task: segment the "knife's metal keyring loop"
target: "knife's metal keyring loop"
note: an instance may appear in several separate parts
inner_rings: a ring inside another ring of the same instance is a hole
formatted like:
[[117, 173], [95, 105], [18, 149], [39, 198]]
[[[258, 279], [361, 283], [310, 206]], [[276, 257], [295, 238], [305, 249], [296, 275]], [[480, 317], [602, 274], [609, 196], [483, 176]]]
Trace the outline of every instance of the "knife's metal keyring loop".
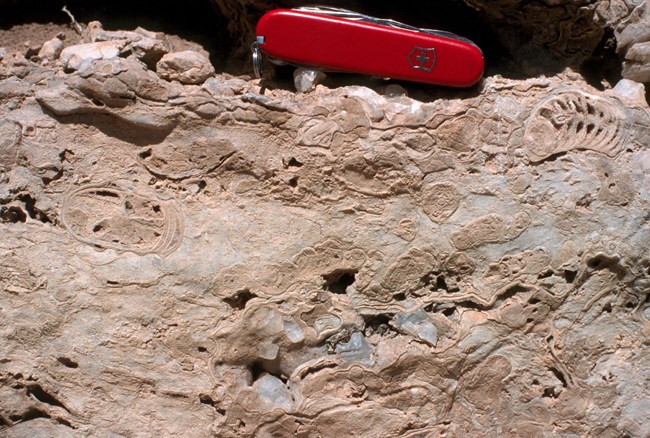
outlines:
[[263, 68], [261, 52], [259, 48], [259, 44], [257, 41], [252, 43], [251, 47], [252, 53], [252, 59], [253, 67], [255, 75], [258, 79], [262, 77], [263, 73]]

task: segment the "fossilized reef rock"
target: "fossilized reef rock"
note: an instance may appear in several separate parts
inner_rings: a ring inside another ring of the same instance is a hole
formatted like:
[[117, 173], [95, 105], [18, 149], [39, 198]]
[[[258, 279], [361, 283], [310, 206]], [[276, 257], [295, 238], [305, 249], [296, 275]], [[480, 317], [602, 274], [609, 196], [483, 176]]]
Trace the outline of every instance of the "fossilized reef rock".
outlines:
[[489, 76], [473, 97], [418, 101], [390, 90], [348, 86], [298, 94], [280, 89], [260, 90], [259, 82], [218, 74], [195, 86], [163, 79], [151, 69], [174, 50], [163, 37], [142, 30], [109, 34], [96, 27], [97, 39], [63, 48], [56, 62], [29, 61], [8, 50], [0, 62], [1, 255], [0, 298], [0, 429], [4, 436], [382, 437], [485, 436], [648, 436], [650, 341], [649, 111], [640, 85], [625, 80], [608, 92], [595, 90], [574, 73], [518, 81]]

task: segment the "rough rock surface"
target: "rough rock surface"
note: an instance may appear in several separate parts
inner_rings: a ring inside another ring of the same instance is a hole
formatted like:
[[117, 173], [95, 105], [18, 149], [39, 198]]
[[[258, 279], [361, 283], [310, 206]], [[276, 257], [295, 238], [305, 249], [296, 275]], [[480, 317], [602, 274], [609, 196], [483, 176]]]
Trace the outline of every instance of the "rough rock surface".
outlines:
[[117, 44], [116, 56], [87, 56], [73, 69], [65, 53], [98, 53], [67, 41], [58, 61], [43, 63], [12, 47], [1, 53], [0, 72], [0, 432], [7, 437], [71, 436], [312, 437], [562, 436], [643, 437], [650, 435], [650, 254], [650, 112], [641, 85], [625, 80], [610, 90], [596, 90], [575, 72], [518, 80], [489, 76], [472, 93], [450, 92], [426, 101], [409, 98], [401, 86], [319, 86], [305, 95], [273, 86], [262, 90], [258, 81], [218, 74], [195, 86], [162, 80], [152, 68], [172, 48], [163, 36], [140, 31], [110, 33], [89, 25], [83, 44]]
[[161, 78], [169, 80], [175, 80], [184, 84], [200, 85], [215, 73], [214, 67], [210, 63], [208, 58], [201, 54], [193, 51], [184, 51], [165, 54], [157, 64], [156, 71]]

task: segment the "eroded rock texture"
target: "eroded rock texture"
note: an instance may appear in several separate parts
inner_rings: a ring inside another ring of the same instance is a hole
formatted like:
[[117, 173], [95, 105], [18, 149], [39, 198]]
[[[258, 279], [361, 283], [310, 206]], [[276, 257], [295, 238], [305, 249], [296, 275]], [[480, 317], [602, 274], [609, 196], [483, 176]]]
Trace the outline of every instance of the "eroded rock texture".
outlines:
[[[95, 23], [78, 44], [52, 42], [29, 60], [9, 49], [0, 62], [0, 246], [0, 431], [8, 437], [57, 436], [327, 437], [552, 436], [644, 437], [650, 435], [650, 340], [649, 111], [640, 85], [625, 80], [612, 90], [597, 91], [571, 70], [552, 77], [521, 80], [487, 77], [474, 95], [418, 101], [387, 87], [318, 87], [306, 95], [279, 88], [261, 91], [258, 81], [215, 74], [195, 56], [176, 49], [164, 36], [146, 31], [108, 32]], [[153, 69], [166, 59], [178, 60], [158, 74]]]

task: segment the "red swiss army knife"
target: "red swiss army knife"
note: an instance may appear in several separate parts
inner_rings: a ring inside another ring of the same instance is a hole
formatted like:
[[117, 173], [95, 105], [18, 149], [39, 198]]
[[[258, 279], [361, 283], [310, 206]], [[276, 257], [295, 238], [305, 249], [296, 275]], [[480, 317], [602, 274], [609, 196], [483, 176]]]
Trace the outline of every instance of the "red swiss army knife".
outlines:
[[261, 52], [265, 54], [274, 64], [292, 64], [318, 70], [347, 72], [454, 87], [468, 87], [476, 83], [483, 75], [484, 63], [482, 51], [471, 41], [449, 32], [416, 28], [393, 20], [376, 18], [341, 9], [324, 7], [304, 7], [293, 9], [277, 9], [264, 14], [256, 26], [256, 40], [252, 45], [254, 69], [258, 78], [262, 74]]

